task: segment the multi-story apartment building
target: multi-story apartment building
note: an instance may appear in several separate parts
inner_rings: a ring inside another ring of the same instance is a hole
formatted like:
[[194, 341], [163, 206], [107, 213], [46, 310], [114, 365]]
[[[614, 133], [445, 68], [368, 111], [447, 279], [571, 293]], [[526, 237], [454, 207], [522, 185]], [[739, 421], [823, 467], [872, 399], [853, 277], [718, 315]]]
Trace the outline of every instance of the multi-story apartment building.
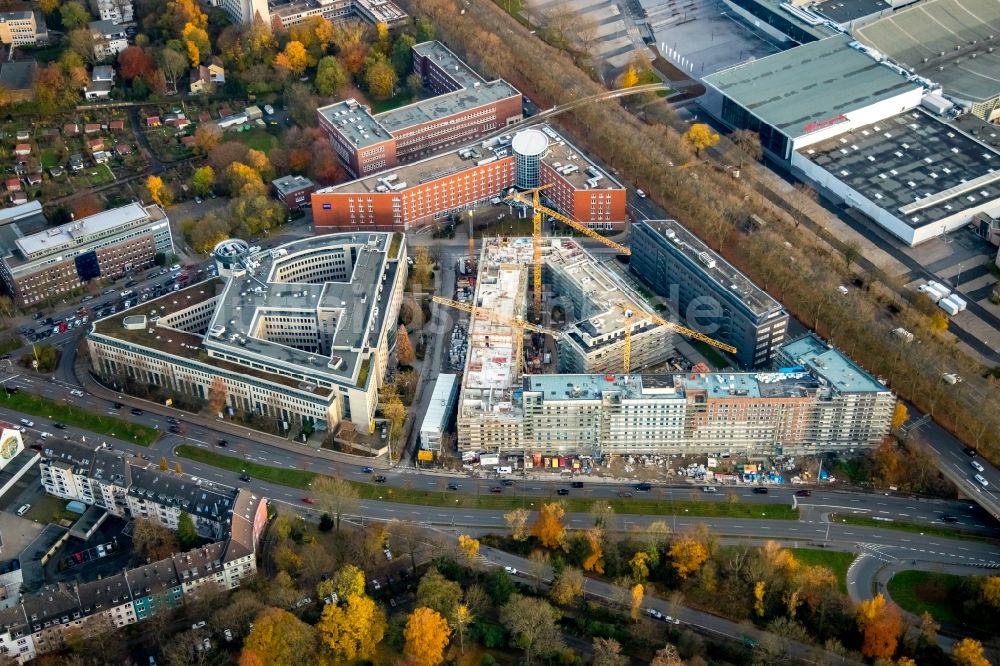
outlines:
[[[550, 186], [543, 191], [543, 198], [563, 213], [594, 229], [623, 229], [626, 219], [626, 192], [623, 186], [591, 162], [550, 127], [530, 129], [386, 171], [340, 185], [317, 190], [311, 195], [314, 223], [317, 229], [344, 230], [407, 230], [426, 225], [500, 197], [512, 187]], [[528, 180], [517, 176], [527, 174]]]
[[114, 24], [131, 23], [134, 18], [134, 10], [132, 0], [90, 0], [90, 6], [92, 11], [98, 16], [101, 21], [109, 21]]
[[128, 47], [128, 40], [125, 28], [109, 20], [90, 21], [89, 26], [93, 40], [93, 50], [96, 61], [101, 62], [112, 59]]
[[745, 368], [770, 367], [784, 339], [789, 317], [780, 304], [678, 223], [672, 220], [660, 221], [646, 220], [632, 225], [630, 269], [658, 294], [666, 298], [674, 310], [684, 317], [689, 327], [737, 348], [736, 361]]
[[46, 25], [43, 17], [30, 10], [14, 11], [0, 12], [0, 43], [12, 46], [32, 45], [47, 41], [48, 35]]
[[367, 432], [372, 423], [392, 344], [407, 271], [406, 250], [401, 233], [329, 234], [295, 241], [269, 251], [251, 253], [243, 241], [224, 241], [215, 250], [220, 276], [142, 304], [142, 313], [157, 312], [157, 320], [127, 311], [97, 322], [87, 337], [94, 370], [112, 380], [126, 378], [205, 401], [212, 391], [225, 390], [225, 408], [270, 419], [283, 430], [307, 426], [319, 431], [332, 429], [345, 419]]
[[354, 17], [359, 17], [373, 24], [384, 23], [391, 26], [404, 22], [409, 16], [392, 0], [299, 0], [284, 4], [277, 2], [270, 3], [271, 23], [274, 30], [283, 30], [303, 22], [312, 17], [320, 17], [332, 21], [338, 21]]
[[[115, 277], [152, 265], [158, 253], [173, 254], [173, 245], [168, 218], [160, 207], [133, 203], [105, 211], [56, 227], [21, 236], [13, 229], [0, 235], [3, 240], [0, 277], [19, 305], [30, 306], [81, 287], [89, 280], [102, 277]], [[4, 226], [17, 225], [16, 219], [9, 219]]]
[[317, 109], [319, 121], [348, 170], [357, 177], [363, 177], [423, 158], [447, 148], [463, 145], [522, 118], [522, 98], [519, 92], [503, 80], [485, 81], [439, 41], [430, 41], [413, 46], [414, 71], [421, 75], [424, 85], [437, 96], [410, 105], [373, 115], [352, 98]]
[[63, 584], [46, 587], [35, 593], [24, 595], [16, 605], [0, 610], [0, 653], [24, 663], [40, 655], [62, 649], [70, 636], [103, 634], [112, 626], [119, 628], [140, 622], [195, 598], [202, 586], [213, 585], [224, 590], [234, 589], [256, 574], [256, 549], [267, 520], [267, 499], [240, 488], [224, 537], [219, 540], [182, 553], [93, 581], [69, 585]]

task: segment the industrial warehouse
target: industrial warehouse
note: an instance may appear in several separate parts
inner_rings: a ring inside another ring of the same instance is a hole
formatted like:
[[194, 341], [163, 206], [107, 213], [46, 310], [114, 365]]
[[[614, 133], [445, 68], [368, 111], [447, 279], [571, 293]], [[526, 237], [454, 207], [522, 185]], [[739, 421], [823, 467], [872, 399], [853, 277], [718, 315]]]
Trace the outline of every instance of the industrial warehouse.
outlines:
[[370, 433], [392, 343], [407, 270], [406, 251], [401, 233], [330, 234], [291, 242], [268, 251], [249, 247], [241, 240], [225, 240], [214, 249], [219, 276], [152, 300], [97, 322], [87, 337], [94, 372], [123, 387], [132, 381], [172, 394], [208, 401], [221, 394], [223, 407], [239, 414], [260, 417], [278, 431], [327, 432], [348, 421], [359, 432]]
[[[541, 246], [542, 269], [550, 300], [566, 312], [566, 324], [557, 330], [524, 323], [533, 246], [531, 237], [487, 240], [479, 255], [477, 287], [472, 306], [467, 356], [457, 408], [458, 449], [462, 452], [496, 453], [522, 458], [527, 467], [546, 456], [642, 453], [726, 453], [759, 456], [823, 452], [876, 445], [888, 432], [895, 399], [889, 390], [840, 353], [811, 336], [780, 345], [775, 356], [782, 367], [772, 372], [714, 372], [664, 373], [664, 361], [674, 353], [672, 331], [688, 335], [695, 332], [669, 323], [641, 304], [646, 302], [573, 240], [545, 239]], [[554, 348], [559, 362], [537, 363], [538, 354], [547, 355]], [[553, 374], [536, 374], [543, 369], [559, 370]], [[651, 368], [648, 375], [630, 371]], [[533, 334], [525, 347], [525, 332]]]

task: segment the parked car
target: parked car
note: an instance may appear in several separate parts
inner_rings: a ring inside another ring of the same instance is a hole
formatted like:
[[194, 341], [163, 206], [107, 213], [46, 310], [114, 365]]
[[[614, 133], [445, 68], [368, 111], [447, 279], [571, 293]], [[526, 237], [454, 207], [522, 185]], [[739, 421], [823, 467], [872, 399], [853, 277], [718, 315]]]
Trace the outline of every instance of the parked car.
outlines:
[[640, 483], [635, 486], [635, 489], [640, 491], [647, 492], [652, 489], [652, 485], [644, 482], [645, 483]]
[[964, 452], [967, 456], [971, 457], [975, 457], [977, 455], [977, 451], [974, 448], [970, 447], [966, 447], [965, 449], [964, 447]]
[[387, 477], [383, 475], [377, 475], [374, 479], [376, 483], [386, 483], [387, 481]]
[[504, 569], [509, 575], [515, 576], [518, 574], [518, 570], [516, 568], [509, 566], [505, 566]]
[[652, 608], [646, 608], [646, 614], [655, 619], [660, 619], [660, 620], [664, 619], [664, 615], [656, 609]]
[[21, 425], [28, 427], [34, 427], [34, 425], [33, 421], [23, 418], [20, 421]]
[[18, 508], [16, 512], [17, 516], [23, 516], [31, 509], [31, 504], [24, 504]]

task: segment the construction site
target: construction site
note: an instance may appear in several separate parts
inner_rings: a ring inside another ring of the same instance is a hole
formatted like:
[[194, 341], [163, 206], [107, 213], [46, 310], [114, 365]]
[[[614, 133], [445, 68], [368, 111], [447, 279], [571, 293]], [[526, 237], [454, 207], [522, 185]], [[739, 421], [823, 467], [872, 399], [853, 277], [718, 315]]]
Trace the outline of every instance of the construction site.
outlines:
[[679, 373], [671, 366], [678, 335], [698, 340], [733, 355], [738, 349], [663, 318], [627, 281], [584, 247], [579, 237], [541, 237], [541, 215], [549, 216], [627, 256], [632, 251], [542, 204], [537, 186], [525, 192], [508, 192], [506, 202], [534, 211], [534, 236], [485, 239], [476, 251], [470, 243], [469, 290], [460, 292], [461, 302], [438, 296], [434, 302], [470, 313], [457, 408], [457, 446], [463, 457], [500, 454], [503, 467], [550, 467], [570, 457], [591, 458], [623, 454], [734, 454], [758, 457], [815, 453], [876, 445], [887, 432], [895, 399], [888, 389], [820, 340], [812, 336], [782, 345], [777, 359], [785, 366], [766, 372], [711, 372], [704, 364]]

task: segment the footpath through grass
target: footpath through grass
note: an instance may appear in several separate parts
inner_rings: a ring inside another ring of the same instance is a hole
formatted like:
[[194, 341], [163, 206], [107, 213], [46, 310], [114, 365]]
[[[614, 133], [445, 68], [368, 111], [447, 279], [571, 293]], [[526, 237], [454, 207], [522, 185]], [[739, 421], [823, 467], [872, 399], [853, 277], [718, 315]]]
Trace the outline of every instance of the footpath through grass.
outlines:
[[[357, 490], [361, 499], [374, 499], [406, 504], [502, 510], [517, 508], [531, 508], [544, 501], [559, 501], [567, 512], [580, 513], [588, 512], [597, 500], [549, 495], [526, 495], [507, 488], [503, 494], [489, 494], [470, 495], [445, 490], [449, 479], [441, 477], [441, 490], [425, 490], [366, 483], [350, 482]], [[797, 520], [798, 511], [788, 506], [718, 502], [670, 501], [652, 499], [604, 500], [618, 514], [669, 515]], [[301, 470], [280, 468], [255, 463], [190, 445], [181, 445], [175, 450], [178, 456], [236, 472], [245, 472], [253, 478], [305, 490], [318, 474]]]
[[963, 577], [950, 574], [910, 570], [896, 573], [888, 582], [888, 592], [893, 601], [906, 611], [919, 615], [926, 611], [930, 613], [936, 621], [944, 623], [958, 623], [963, 600], [961, 592]]
[[996, 543], [997, 539], [963, 529], [959, 527], [952, 528], [941, 525], [926, 524], [892, 520], [877, 520], [866, 516], [838, 514], [830, 514], [830, 521], [837, 523], [896, 530], [959, 539], [971, 539], [985, 542]]
[[[70, 425], [144, 446], [152, 444], [161, 434], [158, 430], [138, 424], [131, 423], [120, 418], [93, 413], [70, 404], [66, 404], [22, 391], [9, 395], [0, 390], [0, 404], [10, 409], [37, 417], [49, 419]], [[44, 429], [41, 424], [36, 424], [40, 429]]]

